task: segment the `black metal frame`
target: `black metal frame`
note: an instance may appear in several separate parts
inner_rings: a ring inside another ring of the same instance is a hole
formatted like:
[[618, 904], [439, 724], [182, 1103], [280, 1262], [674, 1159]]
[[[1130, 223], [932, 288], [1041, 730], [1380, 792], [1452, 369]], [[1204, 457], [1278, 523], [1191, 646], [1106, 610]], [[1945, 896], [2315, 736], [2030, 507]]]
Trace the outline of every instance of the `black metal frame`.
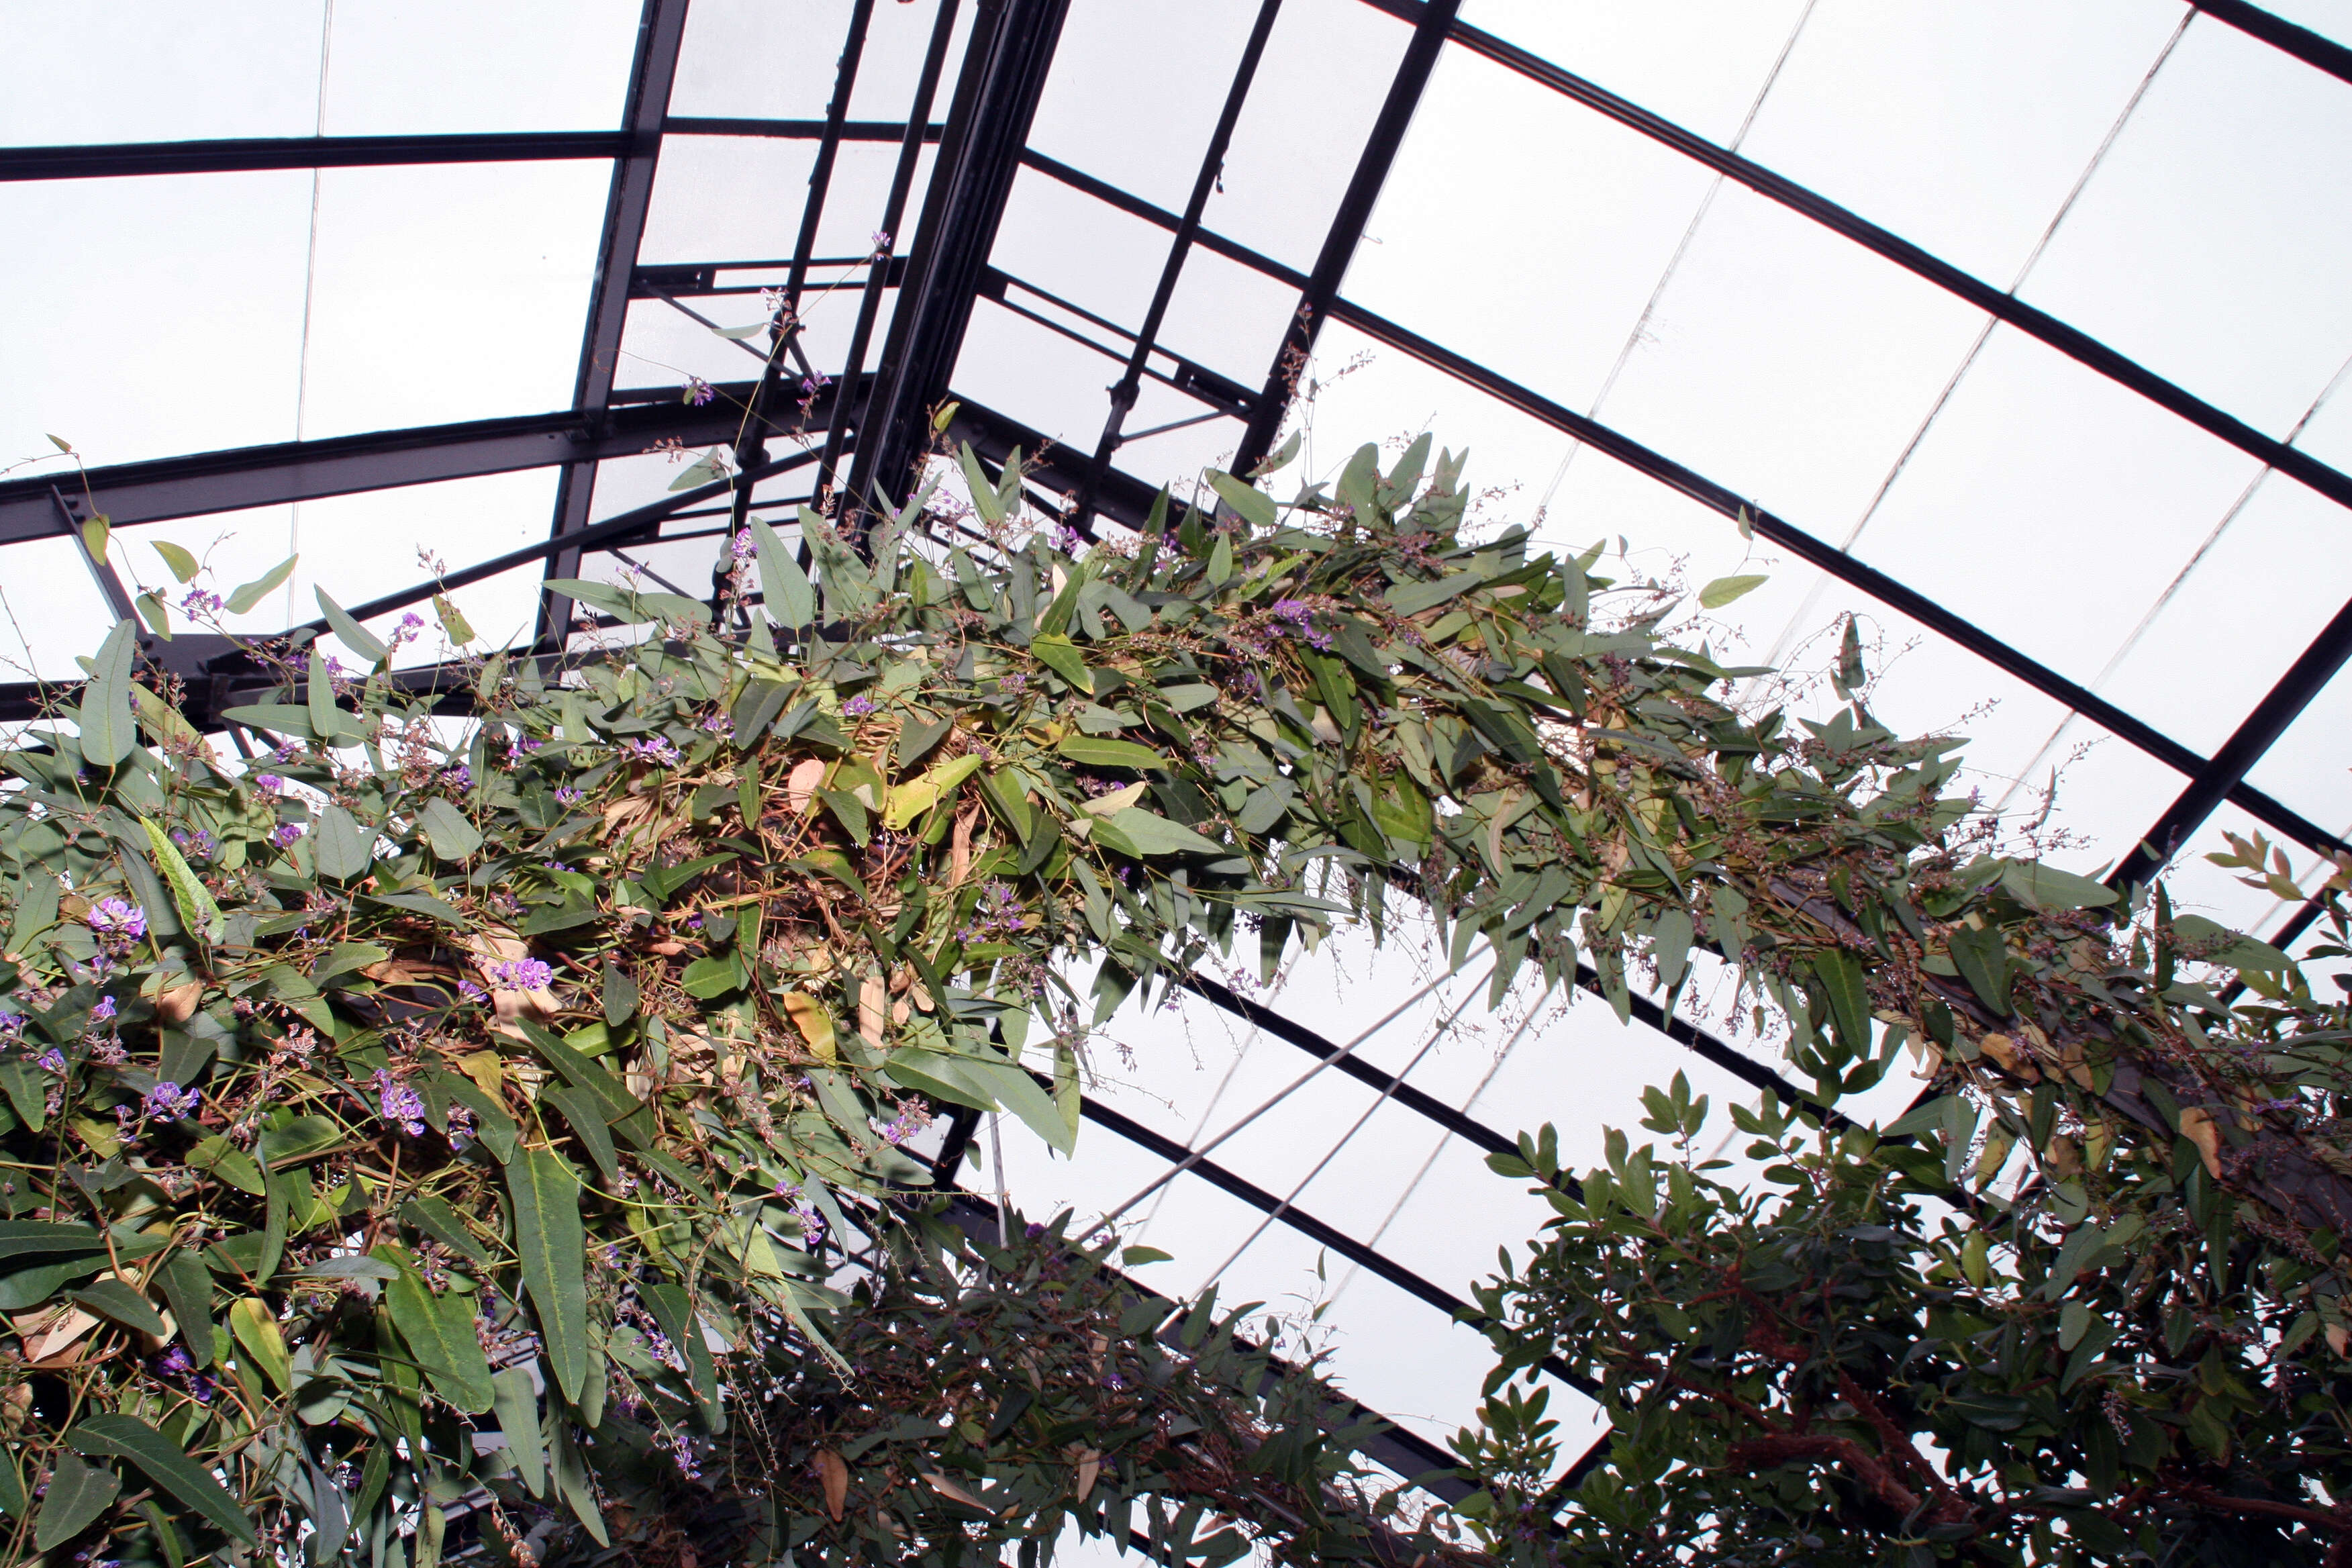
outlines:
[[[2142, 879], [2226, 800], [2287, 837], [2335, 856], [2352, 847], [2245, 782], [2248, 773], [2352, 655], [2352, 605], [2336, 617], [2216, 753], [2204, 758], [1941, 606], [1669, 458], [1351, 302], [1341, 292], [1347, 268], [1444, 45], [1457, 44], [1664, 144], [1920, 277], [2341, 504], [2352, 506], [2352, 477], [2266, 436], [2110, 349], [1832, 202], [1457, 17], [1457, 0], [1366, 0], [1414, 28], [1312, 269], [1302, 274], [1202, 226], [1201, 217], [1280, 0], [1265, 0], [1183, 214], [1174, 214], [1024, 147], [1051, 68], [1068, 0], [979, 0], [944, 122], [931, 121], [961, 0], [940, 0], [920, 83], [905, 121], [850, 121], [846, 111], [868, 0], [859, 0], [826, 119], [819, 121], [669, 117], [687, 0], [646, 0], [623, 124], [614, 131], [486, 135], [294, 138], [0, 150], [0, 180], [96, 178], [233, 171], [599, 158], [614, 165], [572, 408], [558, 413], [250, 448], [91, 470], [82, 481], [57, 476], [0, 484], [0, 544], [51, 536], [94, 508], [122, 525], [550, 465], [562, 468], [549, 539], [443, 577], [453, 587], [543, 559], [547, 576], [577, 576], [583, 555], [659, 534], [666, 521], [724, 497], [737, 522], [758, 479], [814, 462], [820, 499], [845, 456], [855, 500], [901, 495], [950, 382], [975, 301], [992, 298], [1125, 363], [1093, 454], [1058, 447], [1006, 416], [964, 402], [943, 434], [997, 464], [1016, 446], [1038, 459], [1029, 477], [1073, 515], [1143, 527], [1155, 490], [1114, 466], [1125, 416], [1145, 375], [1183, 391], [1213, 416], [1244, 421], [1234, 468], [1246, 472], [1269, 449], [1317, 331], [1334, 319], [1608, 454], [1919, 621], [2189, 776], [2187, 787], [2115, 877]], [[805, 282], [833, 156], [847, 140], [900, 144], [884, 227], [896, 235], [923, 144], [940, 148], [911, 248], [888, 245], [866, 279], [848, 361], [802, 430], [766, 416], [775, 369], [698, 409], [663, 391], [616, 391], [614, 374], [631, 299], [717, 293], [721, 268], [789, 266], [791, 294]], [[790, 137], [819, 142], [818, 166], [791, 260], [641, 268], [636, 259], [665, 135]], [[1168, 230], [1172, 237], [1151, 305], [1135, 331], [1088, 314], [989, 265], [1014, 175], [1022, 163]], [[1158, 348], [1158, 325], [1194, 245], [1296, 289], [1300, 298], [1261, 389], [1244, 387]], [[596, 464], [664, 442], [733, 445], [740, 429], [740, 475], [591, 524]], [[1463, 1306], [1449, 1291], [1205, 1161], [1192, 1172], [1446, 1312]], [[2349, 82], [2352, 51], [2238, 0], [2191, 0], [2202, 12]], [[1512, 1146], [1501, 1132], [1349, 1056], [1335, 1065], [1450, 1133], [1490, 1152]], [[1801, 1102], [1803, 1090], [1643, 997], [1635, 1016], [1748, 1083]], [[1339, 1047], [1211, 980], [1189, 988], [1277, 1038], [1328, 1059]], [[1091, 1101], [1087, 1117], [1171, 1161], [1185, 1150]], [[572, 610], [548, 600], [534, 645], [543, 662], [560, 656]], [[1072, 313], [1112, 340], [1091, 339], [1008, 297], [1014, 287]], [[0, 719], [29, 717], [46, 695], [37, 688], [0, 688]], [[866, 371], [866, 352], [888, 288], [898, 290], [877, 371]], [[428, 583], [354, 607], [362, 616], [384, 613], [434, 591]], [[211, 708], [244, 677], [226, 666], [200, 669], [213, 681]], [[767, 458], [769, 437], [797, 438], [791, 456]], [[437, 690], [437, 671], [404, 676], [416, 690]], [[2307, 907], [2278, 936], [2285, 942], [2310, 923]], [[175, 660], [211, 656], [188, 638]]]

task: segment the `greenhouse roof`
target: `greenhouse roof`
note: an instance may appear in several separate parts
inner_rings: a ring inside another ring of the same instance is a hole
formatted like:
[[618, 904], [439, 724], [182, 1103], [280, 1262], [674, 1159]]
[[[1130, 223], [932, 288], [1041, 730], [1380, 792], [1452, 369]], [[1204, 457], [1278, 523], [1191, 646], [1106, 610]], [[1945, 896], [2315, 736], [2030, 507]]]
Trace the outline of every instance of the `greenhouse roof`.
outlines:
[[[1245, 472], [1296, 433], [1295, 475], [1328, 479], [1362, 440], [1467, 447], [1482, 520], [1714, 595], [1692, 630], [1728, 663], [1823, 665], [1848, 611], [1873, 635], [1879, 713], [1897, 729], [1964, 731], [1975, 783], [2079, 869], [2132, 879], [2168, 858], [2177, 900], [2283, 942], [2307, 914], [2205, 862], [2227, 834], [2266, 834], [2300, 880], [2352, 836], [2340, 781], [2352, 758], [2352, 27], [2342, 0], [1879, 7], [1851, 0], [1199, 0], [1175, 6], [1108, 0], [537, 0], [503, 5], [256, 0], [233, 7], [51, 7], [17, 16], [0, 94], [0, 213], [7, 289], [0, 574], [16, 673], [0, 716], [21, 721], [165, 569], [152, 539], [195, 549], [233, 584], [299, 552], [292, 575], [229, 625], [262, 636], [311, 621], [321, 588], [382, 634], [440, 589], [494, 643], [557, 655], [572, 623], [541, 581], [641, 572], [701, 598], [734, 513], [783, 520], [826, 487], [899, 497], [937, 426], [996, 466], [1019, 447], [1040, 508], [1127, 528], [1210, 464]], [[1382, 1456], [1408, 1475], [1474, 1409], [1485, 1343], [1448, 1315], [1548, 1211], [1479, 1163], [1525, 1126], [1558, 1121], [1572, 1164], [1639, 1117], [1639, 1089], [1680, 1068], [1721, 1103], [1769, 1080], [1778, 1056], [1702, 989], [1622, 1028], [1604, 1005], [1482, 1007], [1482, 967], [1342, 940], [1267, 987], [1238, 970], [1108, 1027], [1089, 1135], [1071, 1162], [1020, 1141], [972, 1179], [1031, 1213], [1104, 1211], [1218, 1141], [1136, 1210], [1160, 1289], [1321, 1302], [1340, 1380], [1417, 1441]], [[150, 647], [211, 716], [258, 678], [224, 642], [189, 636]], [[106, 565], [83, 542], [94, 511], [116, 530]]]

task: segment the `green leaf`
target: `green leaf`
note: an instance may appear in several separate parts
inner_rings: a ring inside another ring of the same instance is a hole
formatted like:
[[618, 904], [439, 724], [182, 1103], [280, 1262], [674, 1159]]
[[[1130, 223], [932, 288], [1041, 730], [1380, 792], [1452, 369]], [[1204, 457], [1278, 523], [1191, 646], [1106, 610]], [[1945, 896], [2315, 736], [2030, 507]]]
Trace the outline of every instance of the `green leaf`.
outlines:
[[242, 615], [250, 612], [272, 591], [282, 584], [290, 575], [299, 557], [290, 555], [260, 577], [237, 587], [227, 596], [226, 606], [232, 614]]
[[546, 1451], [536, 1390], [527, 1364], [515, 1364], [498, 1373], [494, 1378], [494, 1405], [503, 1439], [518, 1474], [533, 1498], [546, 1495]]
[[135, 1331], [161, 1337], [167, 1332], [167, 1324], [144, 1298], [120, 1279], [106, 1278], [69, 1293], [70, 1300], [110, 1320]]
[[105, 1237], [92, 1226], [78, 1224], [35, 1221], [0, 1221], [0, 1261], [27, 1255], [77, 1252], [105, 1248]]
[[173, 637], [168, 606], [158, 594], [151, 591], [141, 594], [134, 602], [142, 617], [157, 635], [168, 640]]
[[194, 555], [175, 543], [161, 540], [152, 542], [152, 547], [177, 580], [184, 584], [193, 582], [201, 568]]
[[127, 757], [136, 742], [130, 690], [137, 632], [136, 623], [125, 619], [115, 624], [95, 656], [91, 676], [82, 689], [79, 711], [79, 746], [86, 760], [96, 765], [113, 766]]
[[992, 525], [1003, 521], [1005, 512], [994, 482], [989, 479], [968, 442], [959, 447], [958, 459], [974, 505], [985, 522]]
[[1174, 765], [1171, 760], [1149, 747], [1135, 742], [1085, 735], [1072, 735], [1060, 742], [1056, 751], [1066, 760], [1089, 767], [1113, 767], [1141, 770], [1169, 770]]
[[709, 620], [709, 608], [700, 602], [677, 595], [663, 593], [634, 593], [610, 584], [573, 578], [548, 579], [543, 587], [614, 616], [625, 624], [640, 624], [660, 620], [683, 621]]
[[257, 1297], [247, 1296], [234, 1302], [228, 1313], [229, 1323], [236, 1342], [281, 1392], [291, 1389], [290, 1358], [278, 1321], [266, 1302]]
[[1872, 1011], [1863, 968], [1855, 956], [1840, 949], [1818, 952], [1811, 964], [1829, 1001], [1832, 1023], [1842, 1039], [1858, 1054], [1867, 1055], [1870, 1047]]
[[712, 333], [721, 338], [735, 341], [747, 340], [769, 330], [772, 323], [765, 320], [738, 327], [711, 327]]
[[79, 1533], [110, 1506], [121, 1490], [121, 1479], [112, 1469], [87, 1465], [73, 1454], [60, 1453], [35, 1521], [35, 1546], [46, 1553]]
[[199, 933], [207, 943], [218, 942], [226, 921], [213, 896], [196, 876], [162, 826], [143, 815], [140, 819], [160, 868], [163, 873], [184, 929]]
[[1952, 962], [1980, 999], [1999, 1016], [2007, 1016], [2011, 1009], [2009, 957], [2005, 942], [1999, 929], [1979, 929], [1962, 925], [1953, 928], [1948, 942]]
[[155, 1276], [178, 1326], [179, 1335], [197, 1369], [212, 1364], [211, 1275], [195, 1253], [182, 1248], [165, 1259]]
[[587, 1368], [587, 1300], [584, 1279], [585, 1240], [581, 1218], [579, 1180], [571, 1166], [551, 1149], [523, 1149], [505, 1166], [518, 1252], [521, 1261], [525, 1286], [536, 1313], [549, 1365], [566, 1401], [577, 1404]]
[[1057, 675], [1079, 690], [1091, 694], [1095, 689], [1095, 679], [1073, 644], [1065, 637], [1040, 635], [1033, 639], [1030, 651]]
[[1765, 574], [1742, 574], [1717, 578], [1704, 585], [1699, 594], [1699, 603], [1704, 608], [1716, 609], [1727, 605], [1767, 583], [1770, 579]]
[[749, 522], [755, 546], [765, 605], [771, 618], [782, 627], [796, 628], [811, 625], [815, 614], [815, 589], [798, 562], [796, 553], [785, 546], [772, 526], [758, 518]]
[[21, 1520], [26, 1516], [29, 1503], [15, 1455], [0, 1451], [0, 1510], [10, 1517]]
[[420, 824], [430, 840], [436, 854], [445, 861], [456, 862], [463, 860], [482, 846], [481, 834], [461, 812], [443, 796], [427, 797], [419, 813]]
[[640, 1296], [653, 1313], [664, 1335], [687, 1360], [690, 1385], [708, 1415], [717, 1412], [716, 1372], [708, 1342], [688, 1292], [677, 1285], [660, 1283], [640, 1287]]
[[252, 1156], [234, 1146], [225, 1136], [215, 1134], [203, 1139], [191, 1148], [187, 1157], [189, 1165], [205, 1172], [227, 1184], [256, 1196], [265, 1195], [266, 1188], [260, 1167]]
[[37, 1133], [46, 1126], [46, 1088], [31, 1061], [18, 1056], [0, 1062], [0, 1089], [17, 1115], [29, 1130]]
[[260, 1544], [248, 1518], [206, 1468], [193, 1459], [175, 1443], [142, 1421], [125, 1415], [107, 1413], [88, 1416], [67, 1435], [69, 1442], [85, 1456], [124, 1458], [135, 1465], [155, 1483], [223, 1531], [252, 1546]]
[[110, 519], [104, 515], [97, 515], [84, 521], [81, 526], [81, 540], [92, 561], [102, 564], [106, 562], [110, 542]]
[[1139, 1245], [1126, 1247], [1121, 1251], [1122, 1265], [1129, 1268], [1141, 1267], [1155, 1262], [1171, 1260], [1173, 1255], [1155, 1247]]
[[490, 1409], [495, 1396], [490, 1372], [474, 1329], [474, 1313], [469, 1298], [455, 1293], [436, 1297], [413, 1269], [402, 1268], [385, 1289], [385, 1301], [394, 1325], [438, 1394], [452, 1405], [472, 1415]]
[[2222, 944], [2200, 960], [2242, 970], [2273, 971], [2292, 968], [2294, 961], [2282, 950], [2198, 915], [2179, 915], [2170, 922], [2173, 933], [2180, 942], [2203, 949], [2217, 943]]
[[436, 616], [450, 644], [461, 647], [475, 640], [477, 634], [448, 595], [445, 594], [436, 594], [433, 600]]
[[1234, 853], [1230, 848], [1145, 808], [1129, 806], [1098, 820], [1093, 831], [1093, 841], [1134, 857], [1182, 854], [1223, 858]]
[[338, 805], [329, 804], [320, 808], [310, 839], [315, 866], [320, 876], [341, 880], [360, 877], [373, 865], [373, 833], [362, 827], [348, 810]]
[[1212, 470], [1208, 476], [1211, 486], [1238, 517], [1254, 528], [1261, 531], [1273, 529], [1277, 523], [1276, 507], [1271, 497], [1230, 474]]
[[585, 1090], [571, 1087], [543, 1086], [539, 1092], [541, 1102], [555, 1105], [594, 1164], [609, 1182], [617, 1182], [621, 1174], [608, 1127], [595, 1097]]
[[2045, 910], [2063, 910], [2109, 906], [2116, 901], [2117, 893], [2098, 882], [2036, 862], [2011, 861], [2002, 868], [2001, 881], [2004, 889], [2022, 902]]
[[1444, 603], [1486, 580], [1475, 573], [1454, 573], [1433, 581], [1409, 581], [1393, 584], [1383, 595], [1392, 612], [1401, 616], [1412, 616]]
[[352, 616], [329, 595], [321, 584], [313, 587], [316, 600], [333, 631], [347, 647], [372, 665], [383, 664], [390, 656], [390, 647]]
[[976, 752], [956, 757], [892, 788], [884, 811], [884, 825], [888, 830], [899, 831], [955, 793], [956, 789], [983, 764], [984, 758]]

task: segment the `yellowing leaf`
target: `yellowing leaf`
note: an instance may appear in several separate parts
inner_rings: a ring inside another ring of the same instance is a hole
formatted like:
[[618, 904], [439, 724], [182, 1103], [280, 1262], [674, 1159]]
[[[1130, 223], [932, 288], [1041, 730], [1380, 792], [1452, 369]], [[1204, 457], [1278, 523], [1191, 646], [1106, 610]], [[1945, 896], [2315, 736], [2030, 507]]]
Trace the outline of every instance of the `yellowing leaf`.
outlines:
[[780, 1000], [782, 1005], [814, 1053], [825, 1061], [832, 1062], [837, 1059], [835, 1025], [828, 1012], [818, 999], [803, 992], [793, 991], [783, 994]]
[[891, 789], [884, 816], [886, 827], [894, 831], [901, 830], [949, 795], [982, 765], [982, 758], [976, 753], [968, 753], [935, 766]]

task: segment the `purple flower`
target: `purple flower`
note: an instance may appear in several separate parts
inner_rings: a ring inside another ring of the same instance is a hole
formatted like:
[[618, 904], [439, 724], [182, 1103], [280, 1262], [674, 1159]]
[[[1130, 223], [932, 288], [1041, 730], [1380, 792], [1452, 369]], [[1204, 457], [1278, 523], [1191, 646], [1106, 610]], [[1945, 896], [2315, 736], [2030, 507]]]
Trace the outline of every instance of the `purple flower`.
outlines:
[[675, 766], [681, 759], [676, 745], [665, 737], [656, 736], [649, 739], [635, 739], [626, 742], [626, 749], [637, 756], [660, 765]]
[[385, 1120], [397, 1123], [409, 1137], [419, 1137], [425, 1132], [425, 1103], [417, 1091], [396, 1079], [388, 1069], [378, 1069], [373, 1076], [379, 1093], [380, 1112]]
[[183, 613], [194, 617], [201, 617], [217, 615], [224, 606], [224, 600], [220, 595], [191, 587], [179, 603]]
[[875, 711], [877, 705], [871, 694], [861, 693], [844, 702], [843, 712], [846, 715], [859, 717], [868, 715]]
[[887, 250], [892, 242], [892, 237], [889, 232], [877, 230], [869, 237], [874, 249], [877, 251]]
[[280, 776], [270, 773], [259, 773], [252, 776], [251, 782], [256, 788], [265, 794], [275, 795], [284, 791], [287, 782]]
[[462, 1152], [473, 1140], [475, 1133], [471, 1112], [462, 1106], [451, 1105], [446, 1114], [447, 1140], [453, 1152]]
[[171, 836], [174, 843], [184, 850], [191, 859], [209, 861], [216, 855], [217, 846], [215, 840], [207, 831], [200, 830], [191, 834], [185, 830], [174, 830]]
[[441, 776], [441, 782], [452, 789], [462, 790], [470, 788], [473, 781], [469, 767], [462, 763], [452, 763], [443, 769]]
[[301, 837], [305, 831], [302, 825], [289, 822], [282, 824], [273, 831], [270, 837], [273, 843], [281, 848], [289, 847]]
[[405, 614], [391, 634], [389, 647], [395, 650], [422, 633], [425, 626], [422, 616], [412, 611]]
[[196, 1113], [201, 1098], [201, 1092], [193, 1089], [184, 1089], [173, 1082], [166, 1080], [157, 1083], [144, 1097], [142, 1107], [147, 1115], [168, 1118], [192, 1117]]
[[458, 982], [457, 988], [461, 997], [467, 1001], [478, 1002], [487, 1000], [487, 993], [470, 980], [461, 978]]
[[713, 400], [715, 394], [711, 384], [698, 376], [690, 374], [680, 401], [694, 406], [706, 405]]
[[92, 1022], [104, 1022], [114, 1018], [117, 1012], [116, 999], [110, 995], [100, 997], [91, 1009], [89, 1016]]
[[87, 924], [103, 939], [112, 939], [126, 945], [145, 937], [148, 923], [142, 908], [121, 899], [110, 897], [99, 900], [87, 918]]
[[558, 804], [568, 805], [575, 805], [583, 798], [582, 794], [577, 788], [568, 785], [559, 787], [554, 793], [554, 798]]
[[830, 378], [822, 372], [814, 372], [803, 378], [801, 385], [804, 394], [813, 396], [823, 387], [830, 384]]
[[546, 988], [552, 980], [552, 970], [544, 961], [528, 958], [499, 963], [489, 969], [488, 976], [498, 989], [513, 991], [533, 991]]
[[1050, 535], [1051, 547], [1063, 554], [1074, 556], [1086, 542], [1084, 536], [1076, 529], [1067, 524], [1057, 524]]
[[52, 1074], [62, 1075], [67, 1071], [66, 1060], [60, 1049], [52, 1047], [37, 1057], [35, 1062], [37, 1066]]
[[1003, 677], [1000, 682], [1001, 690], [1008, 694], [1019, 694], [1025, 691], [1028, 678], [1024, 672], [1013, 672]]

